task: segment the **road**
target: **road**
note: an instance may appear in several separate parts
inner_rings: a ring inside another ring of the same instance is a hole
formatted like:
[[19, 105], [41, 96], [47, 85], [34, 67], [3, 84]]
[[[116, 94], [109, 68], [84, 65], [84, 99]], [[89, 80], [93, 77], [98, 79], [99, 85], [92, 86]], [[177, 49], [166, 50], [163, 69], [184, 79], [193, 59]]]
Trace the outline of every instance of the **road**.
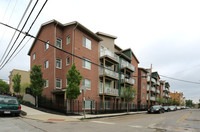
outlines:
[[78, 122], [45, 122], [18, 117], [6, 117], [0, 118], [0, 124], [1, 128], [0, 131], [4, 132], [5, 131], [26, 132], [28, 131], [33, 132], [39, 132], [43, 131], [48, 132], [57, 132], [61, 131], [74, 132], [104, 132], [108, 131], [123, 132], [163, 132], [167, 131], [171, 132], [182, 131], [180, 132], [186, 131], [186, 132], [190, 131], [195, 132], [200, 132], [200, 110], [190, 109], [186, 109], [188, 110], [181, 110], [173, 112], [166, 112], [163, 114], [141, 114], [124, 116], [108, 118], [94, 119], [90, 119]]

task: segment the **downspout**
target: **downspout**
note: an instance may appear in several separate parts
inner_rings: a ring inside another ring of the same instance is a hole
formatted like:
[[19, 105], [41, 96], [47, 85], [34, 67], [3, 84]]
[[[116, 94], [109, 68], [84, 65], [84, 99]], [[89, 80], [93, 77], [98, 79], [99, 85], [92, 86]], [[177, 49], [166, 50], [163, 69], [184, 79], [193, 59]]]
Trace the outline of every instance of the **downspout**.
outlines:
[[75, 38], [75, 29], [77, 28], [78, 24], [78, 22], [76, 22], [76, 25], [73, 29], [73, 34], [72, 38], [73, 36], [72, 41], [73, 41], [72, 44], [72, 65], [74, 62], [74, 58], [73, 54], [74, 56], [74, 52]]
[[[56, 89], [56, 48], [54, 48], [54, 89]], [[56, 30], [58, 22], [57, 22], [54, 29], [54, 43], [56, 47]]]

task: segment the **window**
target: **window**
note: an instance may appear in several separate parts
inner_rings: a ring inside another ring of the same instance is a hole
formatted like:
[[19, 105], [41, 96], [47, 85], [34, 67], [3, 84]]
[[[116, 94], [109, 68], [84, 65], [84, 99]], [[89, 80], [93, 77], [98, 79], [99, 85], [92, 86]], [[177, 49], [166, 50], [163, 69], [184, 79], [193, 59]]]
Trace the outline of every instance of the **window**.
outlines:
[[91, 40], [90, 40], [85, 37], [83, 37], [83, 46], [91, 50]]
[[145, 83], [143, 83], [143, 88], [145, 88]]
[[143, 98], [145, 98], [145, 94], [143, 92], [142, 97]]
[[86, 68], [87, 69], [91, 70], [91, 64], [89, 59], [83, 58], [82, 63], [82, 67]]
[[[95, 101], [93, 100], [85, 100], [85, 109], [92, 109], [90, 108], [95, 109]], [[84, 104], [82, 105], [83, 107], [84, 109]]]
[[71, 35], [67, 36], [67, 44], [70, 44], [70, 36]]
[[62, 79], [57, 78], [56, 81], [56, 88], [57, 88], [61, 89], [62, 87]]
[[66, 85], [68, 88], [68, 80], [66, 78]]
[[49, 84], [48, 80], [45, 80], [44, 86], [46, 89], [49, 85]]
[[45, 49], [46, 51], [49, 47], [49, 41], [47, 41], [45, 45]]
[[82, 84], [82, 85], [86, 87], [86, 89], [90, 90], [91, 88], [91, 81], [87, 79], [83, 79]]
[[58, 38], [56, 38], [56, 47], [62, 49], [62, 39]]
[[62, 60], [58, 58], [56, 60], [56, 68], [57, 68], [61, 69], [62, 67]]
[[35, 60], [36, 56], [35, 52], [33, 55], [33, 60]]
[[49, 66], [48, 59], [46, 62], [45, 60], [45, 64], [44, 68], [47, 69]]
[[67, 67], [70, 63], [70, 58], [71, 57], [67, 56], [66, 61], [66, 65]]

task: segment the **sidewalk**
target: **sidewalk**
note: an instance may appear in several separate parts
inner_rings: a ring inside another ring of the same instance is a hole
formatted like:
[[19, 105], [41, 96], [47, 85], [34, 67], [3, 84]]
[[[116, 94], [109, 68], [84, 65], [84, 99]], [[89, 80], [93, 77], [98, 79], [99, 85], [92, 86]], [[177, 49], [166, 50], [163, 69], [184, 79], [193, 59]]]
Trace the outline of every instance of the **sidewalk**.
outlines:
[[[62, 122], [60, 121], [64, 122], [71, 121], [69, 122], [74, 121], [80, 121], [81, 118], [85, 118], [84, 117], [83, 115], [73, 116], [71, 116], [55, 114], [48, 113], [37, 110], [26, 106], [22, 105], [22, 111], [23, 111], [27, 113], [27, 115], [22, 117], [32, 119], [43, 121], [46, 122]], [[86, 119], [103, 118], [109, 117], [122, 116], [128, 115], [139, 114], [146, 113], [146, 111], [139, 111], [137, 112], [129, 112], [128, 114], [126, 113], [120, 113], [106, 114], [102, 114], [96, 115], [86, 114]]]

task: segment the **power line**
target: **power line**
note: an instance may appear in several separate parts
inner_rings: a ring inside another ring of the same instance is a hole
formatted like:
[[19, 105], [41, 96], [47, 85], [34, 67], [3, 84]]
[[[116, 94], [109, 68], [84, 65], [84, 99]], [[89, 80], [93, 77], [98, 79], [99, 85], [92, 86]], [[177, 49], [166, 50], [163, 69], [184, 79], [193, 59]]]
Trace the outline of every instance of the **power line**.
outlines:
[[[1, 22], [0, 23], [1, 24], [15, 30], [24, 34], [27, 36], [28, 36], [44, 43], [44, 44], [48, 44], [50, 46], [54, 48], [56, 48], [56, 49], [68, 54], [78, 58], [79, 59], [83, 60], [95, 65], [100, 67], [103, 68], [107, 69], [111, 71], [114, 71], [105, 67], [103, 67], [103, 66], [93, 62], [87, 60], [83, 58], [71, 53], [57, 47], [52, 44], [48, 43], [47, 42], [32, 35], [27, 33], [28, 32], [23, 32], [13, 27], [8, 25]], [[189, 83], [200, 84], [199, 82], [196, 82], [185, 80], [174, 78], [162, 75], [160, 75], [160, 76], [171, 79], [179, 81], [181, 81]], [[133, 76], [136, 77], [142, 77], [146, 78], [148, 76]]]
[[[0, 65], [1, 68], [0, 69], [2, 69], [6, 63], [8, 62], [8, 60], [5, 62], [6, 58], [7, 58], [13, 48], [16, 42], [21, 34], [21, 32], [18, 34], [17, 38], [15, 39], [15, 41], [11, 47], [11, 48], [7, 54], [2, 63], [1, 63], [1, 65]], [[23, 31], [24, 28], [24, 29], [34, 9], [34, 10], [38, 2], [38, 0], [35, 3], [30, 13], [29, 13], [29, 16], [27, 18], [22, 28], [21, 31]], [[26, 37], [25, 35], [23, 39]], [[22, 41], [21, 41], [22, 42]], [[5, 62], [5, 63], [4, 62]], [[4, 63], [4, 64], [3, 64]], [[3, 65], [3, 66], [2, 66]]]
[[[21, 41], [15, 49], [11, 55], [8, 59], [0, 69], [0, 70], [8, 63], [10, 59], [19, 47], [26, 37], [26, 35], [25, 35]], [[43, 9], [46, 4], [48, 0], [46, 0], [42, 7], [38, 13], [36, 17], [29, 28], [29, 29], [26, 34], [27, 34], [28, 34], [32, 27], [35, 22]], [[37, 4], [36, 2], [35, 6]], [[33, 8], [32, 12], [34, 10]], [[29, 16], [30, 16], [30, 15], [29, 14]], [[23, 47], [22, 46], [22, 48], [23, 48]], [[20, 50], [21, 52], [21, 49]], [[17, 52], [17, 54], [18, 54], [18, 53]]]
[[[14, 38], [15, 35], [17, 31], [16, 29], [6, 49], [0, 61], [0, 63], [1, 61], [3, 65], [3, 62], [2, 61], [5, 56], [6, 52], [7, 52], [9, 47], [10, 47], [11, 43]], [[32, 2], [32, 0], [30, 0], [29, 4], [27, 6], [26, 10], [25, 10], [23, 15], [17, 27], [17, 30], [21, 24], [21, 23], [23, 20]], [[20, 31], [19, 35], [21, 33]]]
[[196, 84], [200, 84], [199, 82], [196, 82], [185, 80], [175, 78], [162, 75], [160, 75], [160, 76], [174, 80], [180, 81], [183, 82]]

